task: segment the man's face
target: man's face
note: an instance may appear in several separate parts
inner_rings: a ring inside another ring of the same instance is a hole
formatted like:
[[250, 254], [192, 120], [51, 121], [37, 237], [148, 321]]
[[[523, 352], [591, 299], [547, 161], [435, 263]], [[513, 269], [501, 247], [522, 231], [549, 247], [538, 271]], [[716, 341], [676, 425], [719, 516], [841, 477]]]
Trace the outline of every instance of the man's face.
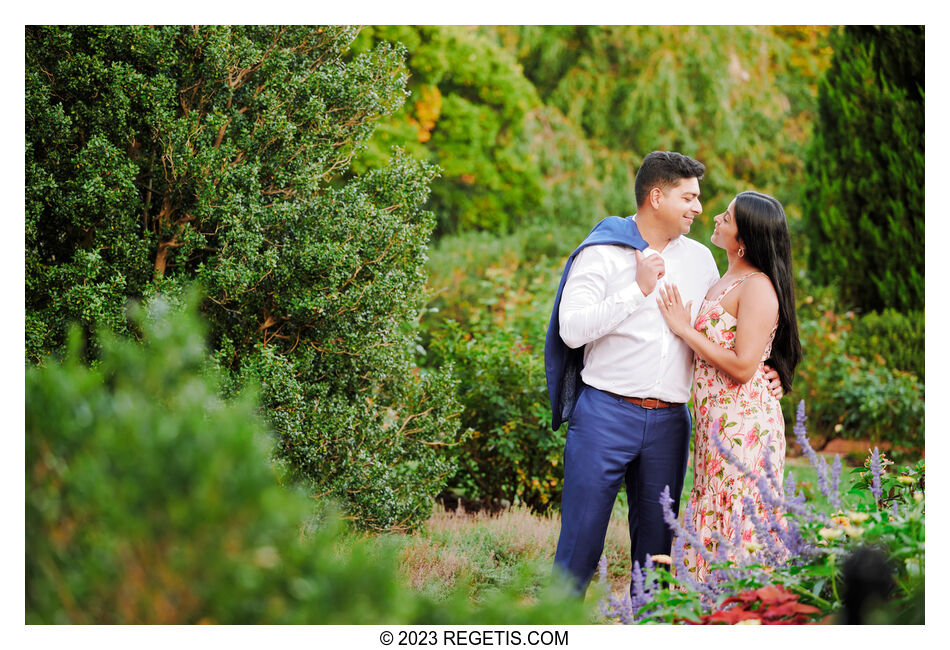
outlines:
[[699, 182], [696, 177], [681, 179], [677, 184], [666, 189], [666, 191], [653, 190], [659, 194], [657, 201], [657, 213], [660, 221], [665, 227], [670, 238], [674, 238], [680, 235], [687, 234], [693, 221], [703, 210], [699, 199], [700, 193]]

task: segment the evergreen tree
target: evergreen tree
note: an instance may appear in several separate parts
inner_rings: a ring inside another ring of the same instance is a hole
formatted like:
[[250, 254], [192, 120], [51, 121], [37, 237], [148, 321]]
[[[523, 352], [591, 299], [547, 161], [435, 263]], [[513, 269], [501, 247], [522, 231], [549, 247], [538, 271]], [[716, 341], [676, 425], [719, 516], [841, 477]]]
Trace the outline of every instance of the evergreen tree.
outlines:
[[409, 527], [430, 515], [432, 500], [453, 468], [439, 448], [455, 442], [457, 409], [447, 374], [420, 375], [414, 363], [415, 330], [422, 299], [427, 243], [436, 221], [423, 208], [435, 169], [399, 153], [386, 165], [347, 176], [350, 160], [366, 144], [379, 118], [399, 109], [406, 95], [405, 49], [385, 42], [357, 56], [347, 56], [356, 29], [336, 27], [269, 26], [217, 27], [27, 27], [26, 49], [26, 356], [35, 361], [62, 347], [68, 322], [80, 322], [89, 335], [104, 326], [119, 332], [135, 332], [124, 316], [127, 300], [179, 294], [194, 281], [207, 295], [202, 307], [217, 362], [229, 372], [228, 389], [235, 392], [250, 378], [261, 385], [263, 404], [279, 437], [278, 451], [317, 494], [337, 495], [362, 525], [372, 528]]
[[924, 298], [924, 27], [848, 27], [833, 35], [835, 55], [819, 90], [819, 120], [808, 157], [804, 221], [809, 242], [809, 271], [815, 281], [838, 285], [847, 304], [866, 310], [923, 310]]

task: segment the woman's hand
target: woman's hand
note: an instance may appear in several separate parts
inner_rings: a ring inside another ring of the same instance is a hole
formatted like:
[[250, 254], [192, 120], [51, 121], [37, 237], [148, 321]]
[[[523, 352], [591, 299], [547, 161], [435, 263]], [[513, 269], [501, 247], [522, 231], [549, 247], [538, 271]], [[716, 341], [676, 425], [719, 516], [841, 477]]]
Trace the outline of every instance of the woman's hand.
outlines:
[[782, 384], [777, 371], [767, 364], [762, 364], [766, 373], [766, 378], [769, 382], [768, 388], [770, 392], [777, 400], [781, 400], [784, 395]]
[[691, 328], [691, 301], [683, 305], [678, 289], [675, 285], [668, 285], [659, 289], [660, 296], [657, 300], [659, 309], [671, 331], [676, 335], [682, 337], [683, 332]]

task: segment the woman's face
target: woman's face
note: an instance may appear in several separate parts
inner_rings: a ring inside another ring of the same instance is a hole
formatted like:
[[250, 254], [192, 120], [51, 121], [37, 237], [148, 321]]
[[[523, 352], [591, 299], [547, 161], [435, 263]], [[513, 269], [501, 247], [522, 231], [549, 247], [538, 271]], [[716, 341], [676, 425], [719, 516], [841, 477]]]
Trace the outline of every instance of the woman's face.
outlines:
[[738, 239], [738, 233], [735, 221], [735, 200], [734, 198], [727, 208], [726, 211], [714, 217], [715, 228], [710, 241], [715, 245], [728, 251], [736, 251], [740, 246]]

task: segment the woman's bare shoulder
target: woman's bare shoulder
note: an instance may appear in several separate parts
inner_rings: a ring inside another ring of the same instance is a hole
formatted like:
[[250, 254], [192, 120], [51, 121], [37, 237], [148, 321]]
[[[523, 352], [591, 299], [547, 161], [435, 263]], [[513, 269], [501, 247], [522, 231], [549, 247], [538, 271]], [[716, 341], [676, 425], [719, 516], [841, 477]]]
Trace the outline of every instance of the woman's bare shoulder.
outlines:
[[740, 291], [739, 300], [751, 299], [754, 302], [763, 306], [775, 306], [777, 309], [778, 302], [776, 292], [771, 281], [765, 273], [757, 273], [749, 277], [739, 287]]

